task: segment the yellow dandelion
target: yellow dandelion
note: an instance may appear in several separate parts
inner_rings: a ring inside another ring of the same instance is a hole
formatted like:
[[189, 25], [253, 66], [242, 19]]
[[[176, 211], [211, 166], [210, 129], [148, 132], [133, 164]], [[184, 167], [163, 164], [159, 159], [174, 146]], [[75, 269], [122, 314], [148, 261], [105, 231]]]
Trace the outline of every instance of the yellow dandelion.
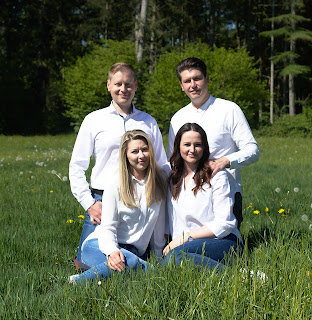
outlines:
[[36, 191], [34, 190], [36, 189], [31, 189], [32, 192]]
[[265, 212], [269, 212], [269, 208], [267, 206], [265, 209]]
[[53, 193], [55, 191], [51, 190], [50, 189], [50, 193]]
[[310, 272], [307, 270], [306, 272], [307, 276], [310, 276]]
[[259, 210], [255, 210], [254, 213], [255, 214], [259, 214], [261, 212]]
[[282, 208], [278, 210], [278, 214], [279, 212], [280, 214], [286, 211]]
[[65, 222], [68, 223], [72, 223], [75, 222], [71, 219], [69, 219]]
[[85, 216], [83, 215], [79, 215], [78, 218], [85, 219]]

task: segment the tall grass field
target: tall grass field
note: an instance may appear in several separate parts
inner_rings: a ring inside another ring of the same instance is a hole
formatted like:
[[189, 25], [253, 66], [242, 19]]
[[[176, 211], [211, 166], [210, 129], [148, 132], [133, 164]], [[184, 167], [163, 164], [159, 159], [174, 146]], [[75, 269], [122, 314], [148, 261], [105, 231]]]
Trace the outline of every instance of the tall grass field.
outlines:
[[241, 230], [245, 243], [244, 254], [221, 274], [185, 263], [178, 267], [172, 265], [162, 267], [151, 257], [156, 269], [145, 274], [141, 271], [116, 274], [108, 281], [95, 281], [80, 285], [68, 284], [68, 276], [76, 272], [71, 259], [75, 256], [84, 220], [84, 211], [71, 194], [68, 178], [68, 166], [75, 138], [74, 134], [61, 136], [13, 137], [0, 136], [0, 227], [0, 319], [205, 319], [312, 319], [312, 263], [311, 259], [312, 233], [312, 140], [291, 138], [257, 138], [261, 153], [259, 162], [242, 170], [244, 220]]

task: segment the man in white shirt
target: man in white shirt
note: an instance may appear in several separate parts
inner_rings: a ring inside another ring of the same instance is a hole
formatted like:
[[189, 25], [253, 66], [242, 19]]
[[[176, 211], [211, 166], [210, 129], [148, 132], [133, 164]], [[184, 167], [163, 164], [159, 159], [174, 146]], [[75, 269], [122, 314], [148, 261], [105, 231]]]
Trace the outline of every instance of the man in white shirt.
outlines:
[[[136, 129], [141, 129], [149, 135], [152, 141], [158, 165], [163, 167], [167, 161], [161, 134], [155, 119], [149, 115], [136, 109], [132, 102], [138, 86], [134, 69], [129, 65], [125, 63], [116, 63], [110, 69], [108, 74], [107, 87], [111, 95], [112, 99], [110, 106], [93, 112], [87, 115], [82, 123], [78, 133], [69, 167], [69, 176], [72, 193], [78, 201], [87, 212], [84, 226], [81, 237], [77, 255], [77, 262], [81, 262], [81, 245], [88, 235], [94, 231], [96, 224], [101, 224], [102, 203], [101, 203], [103, 191], [110, 187], [110, 183], [118, 173], [119, 146], [121, 137], [126, 131]], [[90, 181], [91, 191], [85, 173], [89, 166], [91, 156], [93, 156], [95, 163], [91, 175]]]
[[208, 90], [209, 78], [206, 72], [206, 65], [202, 60], [192, 57], [184, 60], [179, 63], [177, 67], [177, 75], [182, 89], [191, 100], [190, 104], [184, 107], [174, 114], [170, 124], [167, 155], [169, 159], [172, 153], [175, 136], [180, 127], [188, 122], [194, 122], [200, 125], [206, 132], [210, 150], [210, 166], [213, 172], [213, 177], [219, 170], [227, 169], [230, 183], [232, 189], [235, 194], [235, 202], [233, 210], [238, 222], [238, 228], [242, 220], [242, 207], [241, 184], [240, 169], [259, 160], [259, 149], [246, 119], [241, 109], [233, 102], [217, 98], [210, 95]]

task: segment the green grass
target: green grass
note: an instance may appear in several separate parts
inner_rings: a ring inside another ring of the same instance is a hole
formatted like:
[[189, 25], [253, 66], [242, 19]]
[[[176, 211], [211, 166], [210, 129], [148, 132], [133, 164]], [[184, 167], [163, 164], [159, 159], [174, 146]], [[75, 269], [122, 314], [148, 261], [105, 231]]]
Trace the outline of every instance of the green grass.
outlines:
[[[71, 194], [68, 179], [68, 165], [75, 138], [74, 134], [62, 136], [14, 137], [0, 136], [0, 209], [0, 266], [2, 273], [0, 280], [0, 319], [310, 319], [312, 314], [312, 266], [311, 256], [312, 234], [308, 227], [312, 222], [311, 194], [312, 166], [311, 160], [312, 140], [306, 139], [258, 138], [261, 155], [259, 162], [242, 170], [244, 218], [242, 233], [246, 243], [245, 254], [221, 275], [191, 265], [161, 267], [150, 273], [134, 272], [115, 275], [110, 281], [94, 282], [79, 286], [68, 285], [67, 277], [76, 272], [70, 260], [75, 254], [84, 220], [77, 217], [85, 212]], [[240, 269], [264, 271], [268, 280], [264, 281], [259, 278], [240, 271]], [[303, 214], [308, 216], [308, 222], [301, 219]], [[74, 223], [66, 223], [71, 219]]]

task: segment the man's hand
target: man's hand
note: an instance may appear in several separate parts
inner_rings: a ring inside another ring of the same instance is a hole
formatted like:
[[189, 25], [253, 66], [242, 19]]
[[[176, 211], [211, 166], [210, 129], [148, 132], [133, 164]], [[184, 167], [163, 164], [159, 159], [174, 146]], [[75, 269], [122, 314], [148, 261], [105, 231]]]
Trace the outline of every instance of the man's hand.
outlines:
[[98, 223], [101, 224], [101, 218], [102, 206], [102, 202], [96, 201], [88, 210], [88, 214], [89, 212], [91, 222], [94, 224]]
[[222, 158], [215, 160], [209, 160], [209, 166], [212, 171], [212, 175], [211, 178], [219, 171], [223, 170], [230, 167], [230, 162], [226, 157], [222, 157]]
[[123, 254], [120, 250], [116, 250], [108, 256], [108, 265], [111, 270], [116, 270], [120, 272], [125, 269], [125, 258]]

